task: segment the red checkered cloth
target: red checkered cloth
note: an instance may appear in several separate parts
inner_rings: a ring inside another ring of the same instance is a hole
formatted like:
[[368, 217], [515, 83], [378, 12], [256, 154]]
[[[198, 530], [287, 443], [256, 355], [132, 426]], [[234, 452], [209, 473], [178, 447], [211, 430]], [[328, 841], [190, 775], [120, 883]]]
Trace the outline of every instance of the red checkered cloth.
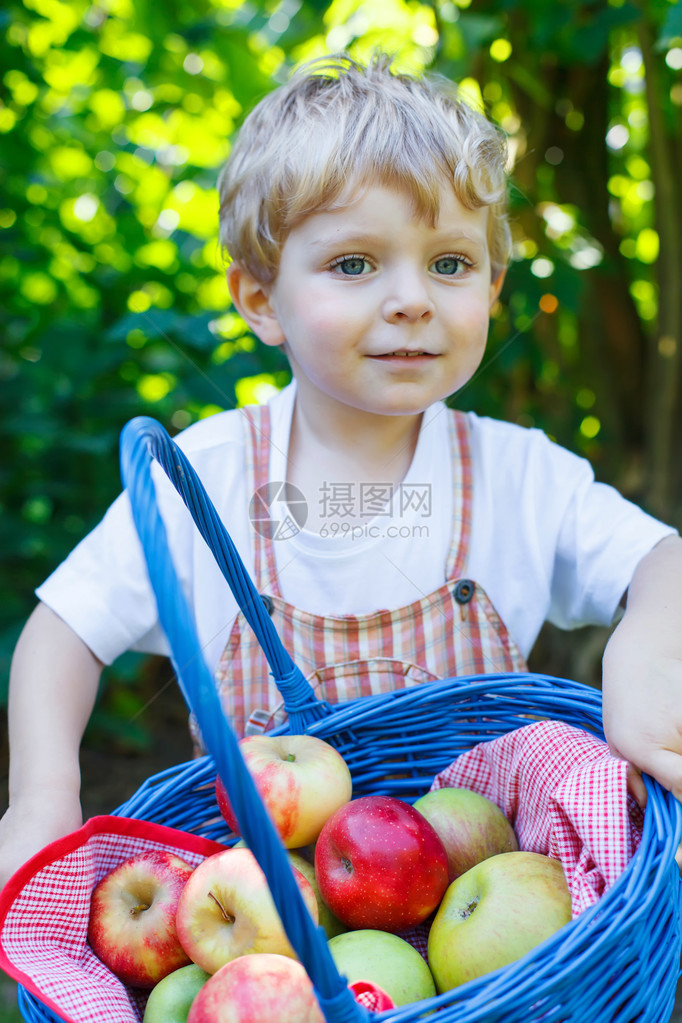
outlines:
[[148, 993], [124, 986], [96, 957], [87, 944], [87, 929], [92, 889], [107, 872], [133, 855], [153, 849], [171, 850], [195, 867], [207, 856], [224, 848], [220, 844], [164, 826], [121, 817], [101, 816], [92, 818], [79, 830], [48, 846], [17, 871], [0, 893], [0, 967], [68, 1023], [137, 1023], [141, 1020]]
[[370, 981], [359, 980], [349, 983], [348, 986], [355, 998], [357, 1002], [373, 1012], [382, 1012], [396, 1007], [391, 998], [382, 988]]
[[643, 812], [627, 789], [627, 763], [613, 756], [604, 742], [585, 731], [558, 721], [544, 721], [520, 728], [490, 742], [480, 744], [458, 758], [435, 778], [431, 788], [462, 787], [474, 790], [495, 802], [513, 824], [521, 849], [554, 857], [561, 861], [571, 895], [574, 918], [596, 902], [621, 874], [637, 849], [642, 836]]
[[[583, 730], [557, 721], [543, 721], [514, 730], [492, 741], [481, 743], [461, 755], [435, 778], [431, 788], [462, 787], [475, 791], [497, 803], [513, 825], [521, 848], [560, 859], [571, 895], [573, 917], [598, 901], [604, 892], [618, 879], [640, 843], [644, 814], [627, 789], [627, 763], [610, 755], [607, 744]], [[427, 945], [431, 919], [403, 936], [427, 959]]]
[[[94, 954], [86, 941], [92, 889], [106, 873], [133, 855], [155, 849], [170, 850], [194, 866], [213, 853], [223, 850], [226, 846], [174, 829], [140, 820], [102, 815], [89, 820], [81, 829], [46, 847], [12, 877], [0, 895], [0, 967], [68, 1023], [141, 1023], [149, 992], [125, 986]], [[376, 1012], [395, 1007], [385, 991], [370, 981], [358, 981], [349, 985], [357, 1002]]]

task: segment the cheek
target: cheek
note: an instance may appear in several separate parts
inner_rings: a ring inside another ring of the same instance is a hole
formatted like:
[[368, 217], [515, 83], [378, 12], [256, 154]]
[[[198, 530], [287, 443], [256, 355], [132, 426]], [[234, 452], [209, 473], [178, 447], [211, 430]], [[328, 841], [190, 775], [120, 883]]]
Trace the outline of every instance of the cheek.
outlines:
[[285, 316], [287, 322], [288, 336], [292, 339], [315, 341], [323, 337], [326, 348], [333, 347], [353, 333], [353, 325], [356, 319], [356, 307], [345, 298], [342, 300], [336, 295], [331, 296], [323, 290], [312, 287], [290, 304]]
[[472, 347], [486, 342], [488, 333], [490, 316], [487, 301], [477, 296], [473, 296], [458, 304], [451, 317], [451, 321], [454, 327], [462, 330]]

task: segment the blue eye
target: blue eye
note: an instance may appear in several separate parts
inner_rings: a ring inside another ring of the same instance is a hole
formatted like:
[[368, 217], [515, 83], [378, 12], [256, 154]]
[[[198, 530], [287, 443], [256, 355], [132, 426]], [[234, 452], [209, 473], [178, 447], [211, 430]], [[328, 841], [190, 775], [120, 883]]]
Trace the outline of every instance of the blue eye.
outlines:
[[430, 267], [436, 274], [453, 276], [457, 273], [460, 267], [464, 265], [460, 258], [452, 256], [438, 258]]
[[348, 276], [360, 276], [367, 272], [371, 268], [368, 262], [364, 257], [356, 256], [342, 258], [335, 263], [332, 268]]
[[354, 276], [362, 274], [365, 266], [365, 260], [358, 258], [353, 258], [344, 261], [341, 265], [342, 270], [345, 274]]

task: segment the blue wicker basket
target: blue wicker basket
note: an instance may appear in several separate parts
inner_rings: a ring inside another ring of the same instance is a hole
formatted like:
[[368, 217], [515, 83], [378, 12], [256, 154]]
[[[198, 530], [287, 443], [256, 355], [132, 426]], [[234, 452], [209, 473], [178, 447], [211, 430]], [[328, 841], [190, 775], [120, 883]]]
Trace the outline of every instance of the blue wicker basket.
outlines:
[[[261, 644], [285, 704], [289, 721], [277, 731], [308, 732], [334, 743], [346, 760], [353, 776], [354, 796], [380, 792], [411, 800], [428, 790], [435, 774], [473, 746], [528, 724], [529, 716], [559, 719], [602, 737], [600, 692], [576, 682], [533, 674], [491, 675], [449, 679], [334, 706], [319, 701], [280, 641], [262, 601], [191, 465], [157, 422], [144, 418], [129, 422], [121, 437], [121, 465], [159, 608], [160, 619], [171, 644], [173, 663], [186, 701], [198, 718], [209, 755], [152, 776], [116, 813], [168, 825], [224, 841], [227, 829], [216, 807], [213, 782], [217, 771], [226, 783], [243, 834], [266, 873], [290, 939], [313, 982], [327, 1023], [356, 1023], [373, 1015], [355, 1002], [333, 962], [322, 929], [314, 926], [298, 893], [286, 856], [239, 752], [235, 735], [225, 722], [169, 552], [151, 478], [151, 463], [157, 459], [179, 492], [214, 555]], [[648, 801], [641, 844], [624, 873], [598, 903], [518, 962], [444, 994], [375, 1016], [385, 1023], [411, 1023], [435, 1011], [440, 1023], [530, 1023], [668, 1021], [672, 1013], [680, 963], [682, 890], [674, 855], [682, 832], [682, 811], [672, 796], [647, 777]], [[59, 1022], [39, 1001], [20, 988], [19, 1003], [24, 1020], [46, 1023]]]

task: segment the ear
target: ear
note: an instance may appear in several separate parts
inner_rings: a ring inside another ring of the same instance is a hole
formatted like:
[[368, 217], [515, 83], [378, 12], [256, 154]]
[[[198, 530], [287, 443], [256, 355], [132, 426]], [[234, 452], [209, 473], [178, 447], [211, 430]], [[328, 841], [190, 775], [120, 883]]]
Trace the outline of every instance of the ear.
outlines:
[[503, 286], [507, 271], [505, 267], [498, 272], [492, 279], [489, 294], [489, 308], [491, 309], [499, 298]]
[[270, 346], [279, 346], [285, 343], [285, 337], [272, 305], [270, 295], [270, 287], [257, 280], [239, 264], [232, 263], [227, 271], [227, 281], [232, 301], [245, 322], [263, 343]]

